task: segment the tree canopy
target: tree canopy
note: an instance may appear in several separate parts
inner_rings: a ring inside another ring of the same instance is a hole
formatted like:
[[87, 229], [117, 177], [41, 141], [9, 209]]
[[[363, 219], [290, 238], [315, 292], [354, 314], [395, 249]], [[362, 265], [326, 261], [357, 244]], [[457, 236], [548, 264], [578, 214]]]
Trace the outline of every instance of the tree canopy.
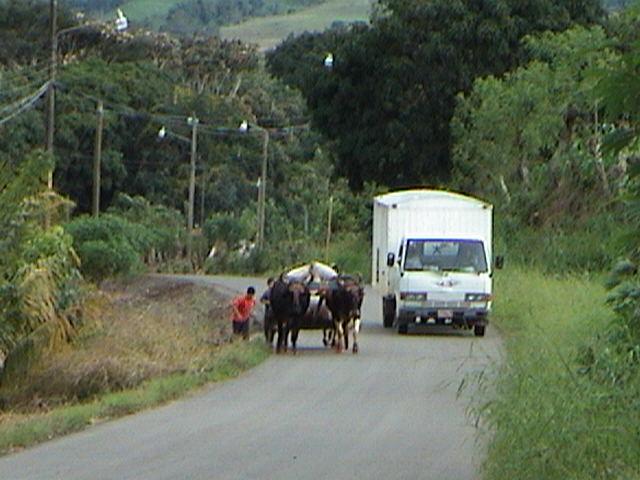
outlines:
[[[568, 1], [534, 0], [524, 2], [507, 0], [478, 2], [469, 0], [447, 1], [443, 0], [425, 1], [389, 0], [379, 2], [370, 26], [358, 26], [288, 39], [267, 57], [270, 71], [288, 83], [301, 89], [310, 107], [315, 123], [335, 144], [338, 156], [337, 171], [347, 176], [352, 187], [359, 188], [367, 181], [375, 181], [394, 187], [425, 183], [434, 185], [447, 180], [451, 172], [451, 139], [449, 125], [455, 106], [455, 96], [470, 89], [476, 77], [500, 75], [526, 60], [526, 53], [519, 43], [526, 34], [545, 31], [561, 31], [575, 24], [593, 24], [603, 19], [603, 12], [597, 0]], [[323, 69], [323, 60], [329, 51], [335, 58], [333, 68]]]
[[575, 27], [559, 34], [546, 33], [525, 39], [524, 46], [533, 61], [499, 78], [492, 76], [476, 80], [471, 93], [458, 99], [458, 106], [452, 122], [454, 174], [458, 187], [511, 208], [513, 215], [521, 215], [524, 222], [543, 221], [557, 222], [565, 217], [569, 209], [575, 217], [586, 211], [591, 214], [597, 209], [588, 198], [595, 194], [599, 198], [611, 198], [610, 169], [616, 161], [615, 157], [601, 155], [600, 148], [602, 123], [597, 120], [599, 107], [594, 72], [599, 69], [609, 70], [618, 61], [615, 52], [608, 47], [610, 41], [602, 27]]

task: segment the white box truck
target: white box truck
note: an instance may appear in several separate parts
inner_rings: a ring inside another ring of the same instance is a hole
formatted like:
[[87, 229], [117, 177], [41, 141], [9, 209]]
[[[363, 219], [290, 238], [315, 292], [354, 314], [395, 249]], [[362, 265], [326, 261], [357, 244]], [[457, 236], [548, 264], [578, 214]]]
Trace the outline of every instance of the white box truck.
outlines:
[[[407, 333], [410, 326], [419, 324], [473, 329], [476, 336], [484, 336], [492, 301], [492, 204], [461, 194], [437, 190], [417, 189], [393, 192], [375, 197], [373, 211], [372, 266], [372, 285], [381, 293], [383, 300], [383, 325], [388, 328], [395, 325], [400, 333]], [[497, 259], [496, 266], [500, 267], [501, 259]]]

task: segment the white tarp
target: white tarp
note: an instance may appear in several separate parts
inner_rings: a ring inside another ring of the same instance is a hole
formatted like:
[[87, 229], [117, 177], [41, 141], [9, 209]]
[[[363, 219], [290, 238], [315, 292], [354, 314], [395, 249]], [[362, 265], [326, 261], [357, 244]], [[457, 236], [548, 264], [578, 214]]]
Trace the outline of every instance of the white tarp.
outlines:
[[287, 280], [293, 280], [307, 282], [325, 282], [335, 278], [338, 276], [338, 272], [329, 266], [321, 262], [313, 261], [313, 262], [297, 267], [285, 273], [284, 278]]

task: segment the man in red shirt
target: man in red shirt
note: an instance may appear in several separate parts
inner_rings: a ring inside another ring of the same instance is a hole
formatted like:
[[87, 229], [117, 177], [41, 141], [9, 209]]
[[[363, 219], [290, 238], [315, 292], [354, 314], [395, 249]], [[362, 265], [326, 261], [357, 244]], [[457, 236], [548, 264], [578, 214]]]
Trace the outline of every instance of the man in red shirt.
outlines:
[[240, 295], [234, 298], [232, 302], [232, 314], [233, 334], [242, 334], [244, 339], [248, 339], [249, 337], [250, 318], [256, 303], [255, 298], [255, 290], [253, 287], [249, 287], [244, 295]]

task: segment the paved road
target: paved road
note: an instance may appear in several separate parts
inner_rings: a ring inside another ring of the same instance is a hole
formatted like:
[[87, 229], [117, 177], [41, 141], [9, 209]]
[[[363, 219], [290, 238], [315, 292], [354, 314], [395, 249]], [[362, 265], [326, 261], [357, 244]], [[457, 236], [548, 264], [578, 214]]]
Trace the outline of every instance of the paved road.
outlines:
[[[476, 479], [482, 455], [471, 420], [465, 415], [470, 395], [457, 396], [461, 380], [482, 369], [489, 368], [499, 358], [499, 338], [490, 327], [485, 338], [477, 339], [468, 334], [433, 335], [415, 334], [402, 336], [381, 327], [381, 302], [373, 292], [367, 291], [364, 306], [364, 322], [359, 354], [337, 353], [321, 348], [321, 332], [301, 332], [299, 355], [275, 355], [263, 364], [232, 381], [215, 384], [190, 397], [156, 409], [114, 421], [0, 459], [0, 479], [150, 479], [412, 479], [457, 480]], [[260, 294], [264, 280], [202, 277], [198, 281], [213, 281], [236, 291], [255, 283]]]

